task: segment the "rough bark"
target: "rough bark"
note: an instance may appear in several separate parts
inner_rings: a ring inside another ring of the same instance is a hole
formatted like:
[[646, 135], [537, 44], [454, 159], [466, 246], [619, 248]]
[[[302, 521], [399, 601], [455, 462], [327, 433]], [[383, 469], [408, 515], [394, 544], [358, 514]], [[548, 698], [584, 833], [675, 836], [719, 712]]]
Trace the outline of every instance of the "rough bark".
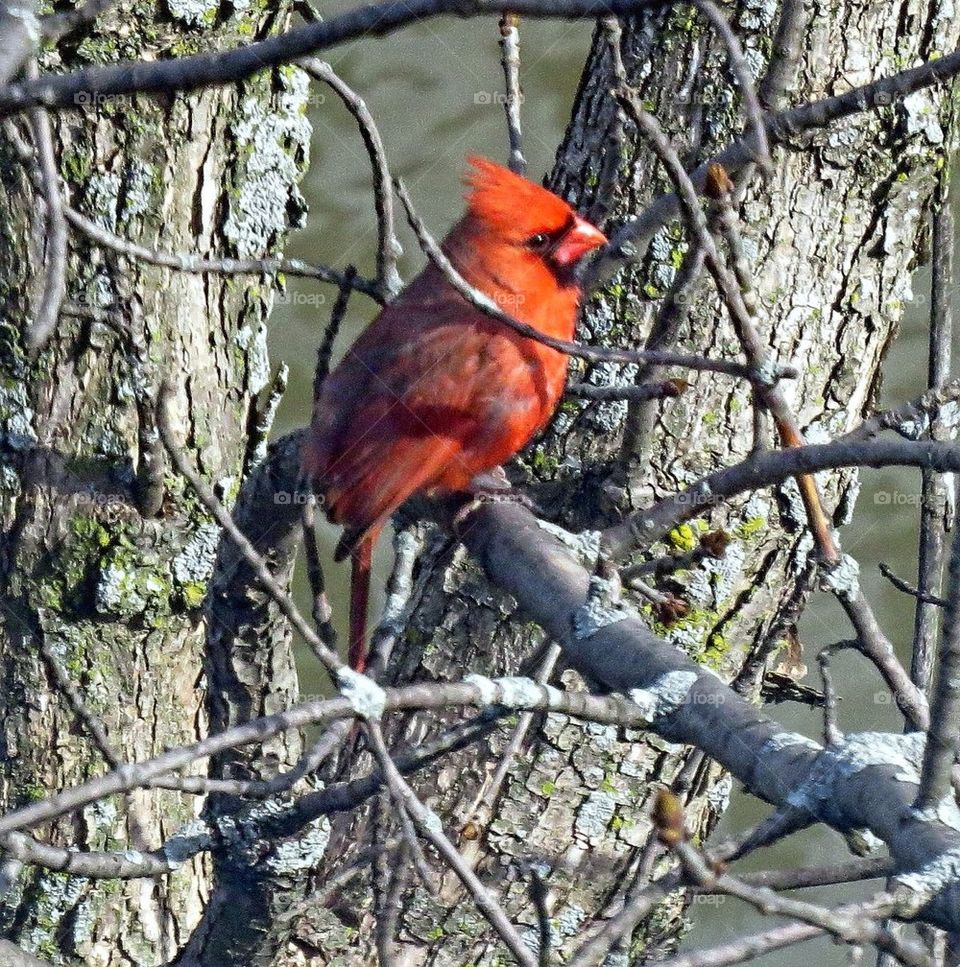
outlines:
[[[786, 391], [812, 441], [844, 431], [864, 416], [876, 394], [880, 361], [901, 316], [938, 168], [944, 163], [941, 91], [843, 123], [775, 153], [776, 173], [768, 186], [751, 185], [741, 208], [760, 304], [759, 323], [780, 360], [795, 363], [802, 375]], [[537, 923], [517, 858], [526, 857], [548, 864], [555, 943], [562, 954], [576, 946], [584, 922], [599, 914], [636, 865], [649, 836], [648, 800], [655, 785], [675, 781], [690, 750], [550, 717], [518, 758], [491, 817], [476, 817], [472, 807], [494, 772], [508, 732], [451, 759], [434, 775], [416, 779], [419, 791], [534, 939]], [[679, 399], [662, 403], [624, 452], [624, 425], [644, 426], [623, 404], [565, 403], [544, 440], [522, 461], [517, 473], [539, 484], [550, 514], [573, 530], [609, 521], [747, 453], [752, 439], [748, 387], [706, 373]], [[791, 632], [797, 606], [809, 589], [809, 539], [795, 486], [788, 486], [679, 528], [656, 550], [689, 549], [707, 529], [723, 527], [733, 538], [725, 557], [662, 582], [692, 605], [689, 615], [667, 627], [639, 599], [629, 599], [671, 641], [754, 696]], [[451, 547], [427, 576], [412, 630], [395, 653], [391, 674], [397, 679], [460, 677], [466, 669], [491, 676], [530, 670], [544, 638], [508, 597], [493, 590], [461, 547]], [[719, 44], [693, 12], [682, 7], [638, 17], [625, 26], [626, 69], [676, 141], [689, 168], [717, 151], [739, 128], [738, 103]], [[945, 5], [910, 3], [841, 3], [809, 9], [794, 100], [835, 93], [955, 45], [958, 31]], [[400, 921], [399, 962], [406, 964], [494, 964], [503, 954], [450, 877], [436, 900], [411, 883]], [[641, 345], [649, 334], [656, 299], [668, 288], [687, 247], [679, 223], [658, 233], [643, 264], [611, 281], [589, 302], [581, 334], [593, 343]], [[584, 75], [567, 137], [559, 152], [552, 184], [585, 209], [591, 207], [617, 121], [608, 54], [598, 35]], [[318, 963], [363, 963], [372, 955], [375, 893], [367, 878], [349, 887], [330, 910], [310, 912], [298, 931]], [[629, 133], [617, 160], [618, 179], [609, 207], [615, 220], [637, 212], [666, 184], [649, 154]], [[683, 349], [738, 357], [733, 329], [705, 287], [680, 336]], [[749, 1], [728, 9], [758, 75], [769, 58], [778, 6]], [[719, 769], [706, 763], [687, 792], [689, 818], [700, 835], [710, 829], [730, 790]], [[676, 942], [681, 908], [675, 902], [661, 907], [633, 938], [630, 954], [650, 953]], [[339, 869], [353, 842], [368, 842], [373, 811], [360, 824], [336, 823], [325, 873]], [[855, 474], [823, 479], [837, 525], [844, 521], [856, 496]], [[429, 728], [416, 716], [397, 732], [416, 742]], [[611, 382], [622, 375], [605, 366], [588, 375], [596, 382]]]
[[[0, 798], [4, 809], [104, 770], [105, 764], [52, 679], [39, 649], [48, 646], [99, 720], [118, 756], [135, 760], [204, 734], [208, 727], [204, 660], [208, 620], [202, 608], [217, 552], [219, 530], [158, 459], [152, 412], [164, 379], [173, 385], [178, 432], [198, 469], [226, 500], [234, 501], [242, 478], [257, 396], [269, 380], [264, 324], [273, 297], [270, 280], [175, 273], [120, 258], [72, 235], [67, 298], [81, 315], [63, 315], [55, 339], [35, 364], [24, 353], [22, 335], [37, 296], [43, 253], [39, 203], [8, 142], [0, 138], [0, 253], [6, 270], [0, 282], [0, 388], [3, 629], [0, 638]], [[70, 204], [112, 232], [169, 250], [259, 256], [275, 249], [300, 205], [297, 184], [308, 146], [305, 82], [292, 68], [259, 75], [242, 86], [179, 97], [99, 98], [94, 91], [54, 119], [57, 155]], [[25, 870], [0, 905], [0, 930], [19, 945], [57, 962], [105, 965], [162, 963], [175, 954], [202, 914], [210, 886], [210, 863], [190, 862], [169, 879], [121, 884]], [[166, 6], [120, 2], [80, 44], [69, 37], [43, 57], [46, 69], [66, 69], [130, 57], [179, 54], [267, 35], [283, 21], [286, 7], [262, 4], [223, 9], [216, 3], [169, 0]], [[109, 801], [42, 832], [51, 842], [94, 848], [157, 847], [200, 808], [196, 798], [170, 792]], [[287, 689], [292, 675], [286, 636], [280, 636], [258, 657]], [[265, 679], [244, 681], [253, 714], [264, 710]]]

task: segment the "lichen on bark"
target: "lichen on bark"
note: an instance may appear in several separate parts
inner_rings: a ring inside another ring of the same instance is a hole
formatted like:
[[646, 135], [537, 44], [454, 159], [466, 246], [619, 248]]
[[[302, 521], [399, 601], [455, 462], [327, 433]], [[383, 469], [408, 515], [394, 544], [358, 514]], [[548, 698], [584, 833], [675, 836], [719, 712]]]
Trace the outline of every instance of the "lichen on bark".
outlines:
[[[263, 337], [273, 279], [182, 274], [119, 257], [72, 232], [67, 295], [70, 307], [38, 363], [27, 361], [21, 337], [34, 303], [42, 256], [32, 224], [35, 199], [24, 171], [1, 138], [3, 191], [0, 195], [0, 249], [6, 269], [0, 284], [0, 459], [0, 591], [6, 603], [0, 633], [3, 685], [0, 701], [0, 798], [5, 808], [104, 771], [107, 767], [55, 686], [39, 648], [49, 647], [123, 759], [137, 760], [204, 735], [208, 727], [206, 598], [218, 550], [219, 530], [177, 477], [160, 470], [164, 498], [156, 516], [142, 514], [137, 486], [153, 431], [153, 409], [162, 380], [174, 384], [176, 424], [191, 459], [219, 494], [233, 501], [244, 475], [251, 406], [270, 374]], [[242, 85], [161, 99], [152, 97], [104, 98], [91, 91], [54, 119], [57, 156], [69, 203], [110, 232], [165, 250], [238, 255], [236, 240], [225, 228], [236, 206], [230, 193], [262, 189], [262, 171], [277, 168], [269, 197], [280, 209], [269, 225], [244, 235], [257, 254], [278, 251], [301, 203], [297, 185], [308, 159], [302, 81], [288, 70], [263, 72]], [[118, 883], [26, 870], [0, 905], [0, 929], [16, 942], [58, 964], [159, 964], [171, 959], [202, 914], [210, 885], [210, 859], [192, 859], [162, 881]], [[214, 49], [268, 34], [284, 24], [287, 5], [204, 9], [203, 15], [127, 0], [110, 7], [82, 43], [44, 51], [42, 68], [50, 70]], [[196, 816], [197, 798], [162, 792], [112, 798], [44, 831], [52, 843], [104, 849], [155, 848]], [[292, 665], [286, 636], [272, 640], [274, 672]], [[246, 682], [251, 693], [290, 688], [290, 675], [277, 687], [263, 674]], [[255, 115], [259, 126], [246, 142], [240, 136]], [[120, 316], [119, 327], [99, 321], [104, 312]]]

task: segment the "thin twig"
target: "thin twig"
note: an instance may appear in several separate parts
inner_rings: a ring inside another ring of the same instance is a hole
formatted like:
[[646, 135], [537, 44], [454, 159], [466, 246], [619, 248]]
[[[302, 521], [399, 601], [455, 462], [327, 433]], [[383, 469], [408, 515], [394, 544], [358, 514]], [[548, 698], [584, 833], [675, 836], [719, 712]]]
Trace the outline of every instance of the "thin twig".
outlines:
[[605, 401], [624, 400], [636, 402], [680, 397], [687, 386], [682, 380], [672, 379], [658, 382], [635, 385], [598, 385], [586, 383], [576, 383], [568, 384], [565, 390], [565, 394], [572, 397], [594, 401]]
[[[609, 123], [600, 148], [600, 167], [592, 197], [586, 211], [586, 217], [593, 224], [602, 227], [606, 224], [620, 179], [620, 167], [625, 137], [624, 125], [625, 117], [623, 110], [617, 105], [613, 118]], [[605, 34], [615, 76], [626, 82], [626, 75], [623, 66], [621, 50], [622, 31], [619, 18], [615, 16], [606, 16], [599, 21]]]
[[823, 734], [825, 746], [838, 745], [843, 741], [843, 735], [837, 724], [837, 700], [834, 688], [830, 665], [831, 651], [829, 647], [823, 647], [818, 655], [818, 662], [820, 670], [824, 698], [823, 707]]
[[[822, 936], [825, 932], [822, 928], [804, 923], [791, 923], [758, 933], [749, 935], [709, 948], [676, 955], [660, 962], [659, 967], [724, 967], [753, 960], [773, 951], [780, 950]], [[875, 900], [868, 903], [849, 904], [836, 908], [835, 913], [842, 916], [871, 916], [880, 906]]]
[[[895, 588], [911, 596], [921, 603], [931, 605], [937, 608], [944, 608], [948, 601], [943, 597], [922, 591], [896, 575], [890, 566], [881, 561], [878, 565], [878, 570]], [[916, 684], [920, 685], [916, 675], [912, 674]]]
[[790, 869], [777, 869], [752, 872], [741, 874], [741, 880], [751, 885], [767, 887], [776, 890], [789, 890], [855, 882], [888, 876], [896, 871], [896, 864], [888, 857], [872, 857], [852, 860], [830, 865]]
[[332, 623], [332, 609], [326, 594], [325, 581], [320, 558], [320, 551], [315, 528], [315, 514], [317, 502], [316, 496], [311, 493], [307, 497], [302, 514], [302, 524], [308, 580], [311, 590], [312, 616], [316, 630], [323, 640], [330, 642], [332, 647], [336, 647], [336, 633]]
[[[937, 633], [940, 615], [928, 596], [936, 597], [941, 585], [945, 550], [945, 535], [949, 503], [947, 491], [955, 483], [925, 469], [921, 477], [921, 503], [918, 562], [918, 593], [915, 611], [911, 671], [912, 680], [921, 690], [928, 691], [932, 680]], [[928, 388], [933, 391], [942, 389], [949, 378], [953, 333], [953, 252], [955, 243], [952, 204], [949, 192], [950, 176], [949, 165], [939, 172], [934, 201], [931, 238], [932, 263], [930, 323], [928, 341]], [[931, 420], [928, 433], [932, 439], [947, 439], [952, 435], [938, 412]]]
[[776, 33], [774, 37], [772, 54], [765, 74], [758, 87], [758, 97], [762, 106], [771, 111], [779, 110], [786, 99], [786, 95], [794, 85], [802, 52], [802, 43], [807, 24], [804, 0], [784, 0], [781, 6]]
[[920, 787], [915, 806], [919, 810], [936, 809], [944, 798], [951, 795], [951, 775], [960, 739], [960, 532], [954, 536], [948, 571], [949, 594], [938, 656], [938, 665], [931, 707], [930, 724], [925, 745]]
[[526, 864], [525, 872], [529, 880], [529, 893], [537, 915], [538, 935], [538, 967], [550, 967], [552, 960], [552, 933], [548, 903], [549, 892], [546, 881], [538, 869], [532, 864]]
[[379, 759], [388, 781], [397, 793], [420, 834], [430, 842], [460, 880], [479, 910], [522, 967], [538, 967], [536, 959], [526, 945], [500, 905], [482, 883], [444, 833], [439, 818], [422, 803], [396, 768], [383, 742], [379, 729], [369, 729], [371, 744]]
[[[466, 815], [483, 828], [489, 823], [498, 799], [511, 767], [520, 752], [534, 717], [533, 712], [523, 712], [510, 736], [507, 746], [500, 757], [496, 771], [491, 779], [468, 810]], [[550, 642], [536, 676], [536, 681], [543, 685], [547, 683], [562, 652], [559, 646], [554, 642]]]
[[394, 940], [400, 915], [402, 911], [402, 898], [407, 886], [410, 863], [409, 846], [403, 839], [394, 851], [388, 866], [389, 875], [386, 889], [375, 923], [375, 939], [380, 967], [388, 967], [395, 962], [395, 945]]
[[265, 560], [240, 530], [227, 510], [188, 463], [172, 429], [170, 406], [172, 391], [168, 385], [161, 390], [158, 412], [158, 426], [162, 442], [175, 468], [188, 482], [201, 502], [241, 553], [258, 580], [282, 612], [310, 646], [316, 656], [332, 675], [338, 676], [346, 666], [332, 648], [320, 638], [301, 614], [290, 597], [273, 576]]
[[499, 23], [501, 62], [505, 83], [505, 91], [504, 106], [507, 126], [509, 150], [509, 169], [523, 176], [526, 172], [526, 160], [523, 153], [523, 142], [521, 122], [521, 111], [522, 97], [520, 81], [519, 24], [519, 17], [506, 11], [501, 17]]
[[267, 457], [269, 437], [280, 405], [288, 387], [289, 369], [286, 363], [281, 363], [267, 392], [258, 398], [252, 426], [247, 443], [247, 454], [246, 467], [251, 470], [259, 466]]
[[356, 121], [369, 157], [372, 171], [375, 207], [378, 225], [377, 280], [382, 298], [388, 301], [400, 291], [403, 285], [396, 264], [403, 251], [396, 235], [392, 186], [385, 149], [377, 126], [363, 99], [325, 62], [311, 58], [298, 62], [300, 66], [313, 77], [327, 84], [338, 96]]
[[342, 287], [346, 285], [382, 304], [383, 298], [377, 283], [354, 274], [348, 279], [347, 273], [324, 266], [297, 259], [277, 258], [246, 259], [224, 258], [204, 258], [193, 254], [168, 252], [148, 247], [116, 235], [69, 206], [65, 206], [63, 210], [68, 223], [99, 246], [131, 259], [189, 274], [256, 275], [283, 275], [313, 279]]
[[[46, 246], [42, 295], [32, 321], [25, 334], [25, 344], [31, 356], [36, 357], [44, 348], [55, 330], [66, 291], [68, 236], [64, 214], [52, 127], [49, 115], [43, 107], [30, 109], [29, 118], [45, 206]], [[40, 75], [36, 63], [30, 63], [26, 75], [34, 80]]]
[[[707, 266], [714, 277], [728, 307], [737, 336], [748, 360], [753, 367], [761, 370], [769, 364], [770, 354], [751, 316], [746, 293], [753, 293], [753, 287], [743, 255], [738, 223], [732, 200], [733, 185], [723, 167], [715, 164], [710, 170], [705, 188], [712, 202], [714, 220], [734, 259], [736, 285], [731, 284], [730, 276], [719, 266], [719, 257], [696, 199], [695, 190], [673, 149], [662, 154], [664, 164], [668, 164], [677, 190], [684, 202], [685, 212], [700, 245], [704, 246]], [[822, 500], [814, 476], [800, 475], [797, 481], [810, 529], [824, 563], [829, 567], [840, 562], [840, 552], [823, 508]], [[804, 440], [798, 421], [782, 392], [775, 386], [768, 389], [755, 385], [756, 405], [762, 405], [772, 416], [784, 447], [803, 446]]]
[[[895, 937], [872, 917], [845, 915], [814, 904], [781, 896], [764, 887], [754, 887], [727, 873], [716, 873], [692, 845], [681, 841], [674, 847], [688, 876], [696, 882], [742, 900], [764, 913], [784, 916], [819, 927], [847, 943], [870, 943], [891, 954], [910, 967], [934, 967], [932, 960], [922, 945]], [[875, 898], [874, 906], [887, 902], [885, 898]]]
[[417, 830], [410, 807], [410, 796], [416, 798], [411, 788], [405, 784], [400, 773], [387, 748], [379, 723], [375, 722], [367, 722], [363, 727], [372, 753], [388, 790], [390, 798], [394, 805], [397, 819], [401, 830], [401, 839], [406, 845], [410, 855], [410, 859], [425, 888], [432, 894], [436, 893], [435, 875], [424, 854], [417, 836]]
[[787, 837], [812, 825], [814, 818], [807, 811], [787, 805], [779, 808], [752, 827], [709, 850], [712, 860], [729, 863], [742, 858], [760, 849], [774, 845]]
[[383, 679], [395, 644], [402, 634], [409, 614], [409, 605], [414, 592], [413, 579], [414, 571], [423, 543], [418, 529], [409, 527], [396, 530], [394, 541], [394, 563], [385, 588], [386, 597], [382, 613], [372, 636], [367, 661], [367, 674], [377, 681]]
[[692, 0], [694, 6], [703, 13], [726, 48], [731, 69], [738, 82], [743, 100], [743, 110], [746, 118], [748, 135], [753, 138], [756, 156], [755, 160], [766, 177], [772, 175], [773, 167], [763, 113], [754, 85], [752, 73], [746, 59], [740, 42], [725, 16], [712, 0]]

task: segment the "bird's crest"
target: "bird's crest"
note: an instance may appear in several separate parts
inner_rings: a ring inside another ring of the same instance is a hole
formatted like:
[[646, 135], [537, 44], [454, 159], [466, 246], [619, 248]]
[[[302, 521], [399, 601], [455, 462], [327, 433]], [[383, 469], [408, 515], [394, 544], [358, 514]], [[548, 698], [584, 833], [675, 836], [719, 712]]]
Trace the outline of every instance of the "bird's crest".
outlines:
[[557, 231], [572, 220], [574, 213], [571, 207], [555, 194], [500, 165], [478, 156], [469, 156], [467, 160], [472, 169], [464, 178], [468, 191], [466, 197], [469, 212], [489, 229], [509, 237], [525, 237], [536, 233]]

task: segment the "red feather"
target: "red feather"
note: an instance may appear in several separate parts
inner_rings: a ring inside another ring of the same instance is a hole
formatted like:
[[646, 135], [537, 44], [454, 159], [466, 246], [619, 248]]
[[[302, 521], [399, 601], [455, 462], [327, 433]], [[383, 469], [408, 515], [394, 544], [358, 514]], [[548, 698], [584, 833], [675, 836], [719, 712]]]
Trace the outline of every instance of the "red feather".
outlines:
[[[415, 492], [463, 492], [475, 476], [500, 465], [522, 449], [548, 422], [563, 392], [568, 357], [517, 333], [473, 308], [431, 264], [366, 328], [322, 386], [302, 455], [303, 470], [322, 495], [329, 520], [346, 527], [337, 558], [362, 545], [354, 560], [351, 655], [362, 654], [370, 546], [391, 514]], [[578, 259], [605, 241], [601, 233], [578, 217], [562, 199], [508, 170], [483, 159], [471, 159], [467, 213], [447, 236], [443, 249], [462, 276], [516, 318], [564, 341], [573, 337], [580, 294], [570, 270]]]

